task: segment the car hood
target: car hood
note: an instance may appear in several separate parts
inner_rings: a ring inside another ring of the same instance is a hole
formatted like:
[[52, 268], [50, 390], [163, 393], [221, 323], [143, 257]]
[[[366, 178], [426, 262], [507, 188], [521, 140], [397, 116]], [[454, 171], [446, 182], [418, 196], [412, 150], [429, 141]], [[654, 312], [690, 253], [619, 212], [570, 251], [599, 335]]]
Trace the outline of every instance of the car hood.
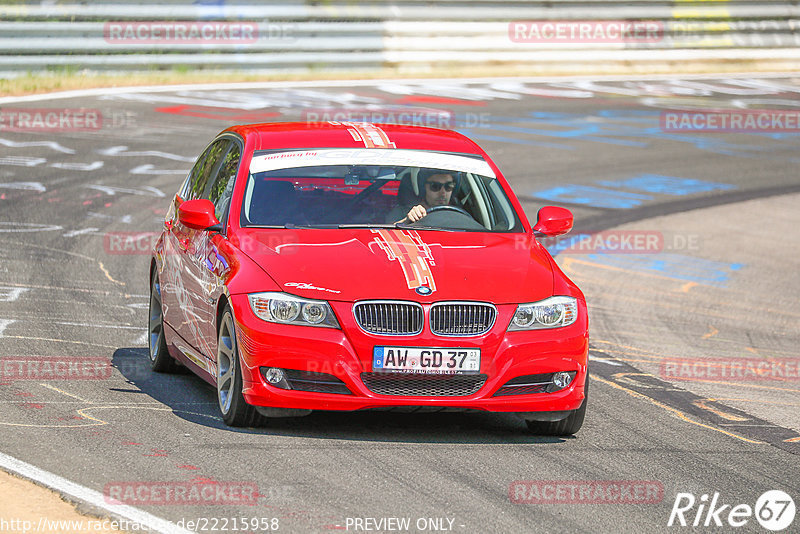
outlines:
[[498, 304], [536, 301], [553, 295], [553, 273], [548, 252], [529, 234], [506, 234], [389, 229], [270, 229], [242, 228], [237, 233], [239, 248], [262, 267], [283, 291], [307, 298], [346, 301], [369, 299], [395, 299], [428, 302], [447, 300], [467, 300], [486, 301]]

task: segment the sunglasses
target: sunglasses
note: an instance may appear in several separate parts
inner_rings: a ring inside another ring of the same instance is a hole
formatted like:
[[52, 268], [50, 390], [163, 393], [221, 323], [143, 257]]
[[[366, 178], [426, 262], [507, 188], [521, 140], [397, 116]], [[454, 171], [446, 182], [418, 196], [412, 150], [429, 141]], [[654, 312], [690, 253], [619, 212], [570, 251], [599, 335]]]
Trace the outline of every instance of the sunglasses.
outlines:
[[451, 192], [454, 190], [456, 185], [454, 181], [453, 181], [443, 183], [441, 182], [426, 182], [426, 184], [432, 192], [438, 192], [444, 187], [446, 191]]

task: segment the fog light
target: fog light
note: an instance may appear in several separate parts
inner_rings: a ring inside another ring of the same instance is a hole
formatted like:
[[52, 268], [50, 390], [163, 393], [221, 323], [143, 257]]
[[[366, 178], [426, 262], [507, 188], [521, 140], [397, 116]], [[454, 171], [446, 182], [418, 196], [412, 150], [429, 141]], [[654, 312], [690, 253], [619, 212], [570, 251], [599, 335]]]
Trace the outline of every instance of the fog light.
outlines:
[[264, 376], [267, 381], [271, 384], [276, 385], [280, 383], [284, 380], [284, 373], [282, 369], [278, 368], [269, 368], [264, 372]]
[[565, 389], [572, 381], [575, 373], [565, 372], [558, 372], [553, 374], [552, 383], [556, 390]]

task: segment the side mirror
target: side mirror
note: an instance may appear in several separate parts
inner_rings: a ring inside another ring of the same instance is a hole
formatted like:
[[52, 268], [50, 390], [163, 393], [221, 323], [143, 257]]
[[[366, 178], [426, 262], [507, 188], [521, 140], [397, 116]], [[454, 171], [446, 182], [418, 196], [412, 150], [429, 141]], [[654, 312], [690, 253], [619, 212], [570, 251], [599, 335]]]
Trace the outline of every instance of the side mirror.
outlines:
[[184, 225], [190, 228], [200, 230], [220, 230], [221, 226], [215, 215], [215, 208], [212, 202], [206, 199], [187, 200], [178, 206], [178, 219]]
[[568, 233], [572, 229], [573, 223], [573, 215], [568, 209], [552, 206], [545, 206], [538, 211], [536, 224], [533, 228], [534, 235], [541, 236], [556, 236]]

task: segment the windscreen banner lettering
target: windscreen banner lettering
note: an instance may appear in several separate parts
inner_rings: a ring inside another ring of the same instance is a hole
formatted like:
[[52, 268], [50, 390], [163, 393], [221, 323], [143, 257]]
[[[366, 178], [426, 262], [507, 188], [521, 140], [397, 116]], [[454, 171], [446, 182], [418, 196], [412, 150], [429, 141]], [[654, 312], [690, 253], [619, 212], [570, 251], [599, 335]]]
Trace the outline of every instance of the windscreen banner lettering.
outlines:
[[339, 165], [373, 165], [418, 167], [444, 169], [475, 174], [495, 178], [495, 174], [487, 162], [482, 158], [474, 158], [450, 154], [398, 149], [334, 149], [314, 151], [297, 151], [267, 154], [254, 157], [249, 168], [252, 174], [281, 169], [300, 167]]

